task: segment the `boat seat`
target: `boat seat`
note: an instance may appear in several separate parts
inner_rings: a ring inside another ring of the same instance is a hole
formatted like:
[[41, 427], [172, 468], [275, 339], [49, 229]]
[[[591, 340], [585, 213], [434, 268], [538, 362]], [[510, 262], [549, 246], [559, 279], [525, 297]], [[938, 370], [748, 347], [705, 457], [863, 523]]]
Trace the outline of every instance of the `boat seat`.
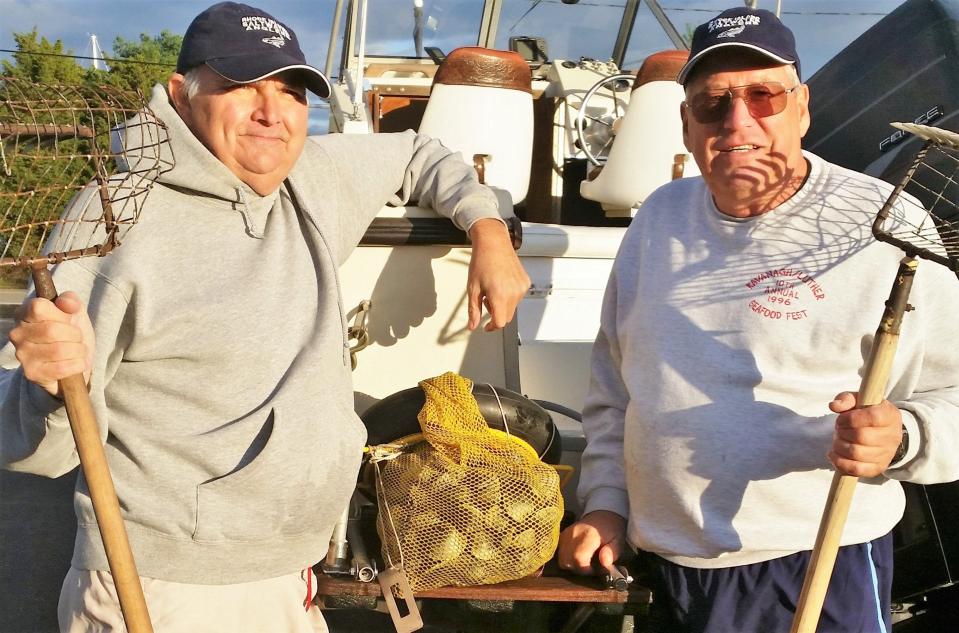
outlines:
[[582, 182], [580, 188], [581, 197], [600, 202], [608, 216], [629, 216], [641, 205], [649, 194], [663, 184], [680, 177], [699, 175], [699, 170], [683, 143], [680, 107], [685, 97], [682, 86], [676, 83], [676, 77], [688, 58], [688, 52], [680, 50], [665, 50], [649, 56], [642, 65], [634, 81], [629, 103], [621, 121], [604, 167], [594, 179]]
[[509, 192], [515, 205], [524, 200], [528, 191], [533, 141], [533, 112], [530, 67], [518, 53], [475, 47], [463, 47], [451, 51], [437, 69], [419, 131], [440, 140], [449, 149], [460, 152], [467, 163], [475, 167], [481, 182]]

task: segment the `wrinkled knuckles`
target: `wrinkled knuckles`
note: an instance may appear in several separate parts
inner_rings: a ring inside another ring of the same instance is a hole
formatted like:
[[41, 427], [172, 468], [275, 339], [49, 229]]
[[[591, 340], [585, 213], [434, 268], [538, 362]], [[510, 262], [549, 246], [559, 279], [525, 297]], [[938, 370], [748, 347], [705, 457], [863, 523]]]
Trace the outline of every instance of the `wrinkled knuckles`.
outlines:
[[834, 451], [841, 457], [855, 461], [859, 461], [864, 457], [863, 452], [858, 446], [850, 442], [844, 441], [838, 441], [834, 446]]
[[46, 376], [45, 380], [49, 382], [56, 381], [70, 376], [82, 374], [85, 368], [85, 361], [78, 359], [69, 359], [71, 360], [54, 361], [47, 363], [44, 372]]
[[874, 464], [840, 458], [836, 460], [836, 468], [844, 474], [860, 478], [870, 478], [878, 475], [885, 469], [881, 469]]

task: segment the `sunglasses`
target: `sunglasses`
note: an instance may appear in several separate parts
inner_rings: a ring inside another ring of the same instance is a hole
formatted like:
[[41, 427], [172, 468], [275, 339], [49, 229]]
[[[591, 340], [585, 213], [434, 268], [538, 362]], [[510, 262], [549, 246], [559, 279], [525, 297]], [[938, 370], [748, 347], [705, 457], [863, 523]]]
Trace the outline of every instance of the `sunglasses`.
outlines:
[[725, 118], [735, 98], [742, 98], [751, 116], [756, 119], [772, 116], [780, 113], [785, 109], [789, 94], [798, 88], [800, 84], [787, 89], [781, 82], [764, 82], [720, 90], [702, 91], [685, 100], [684, 105], [698, 123], [703, 124], [715, 123]]

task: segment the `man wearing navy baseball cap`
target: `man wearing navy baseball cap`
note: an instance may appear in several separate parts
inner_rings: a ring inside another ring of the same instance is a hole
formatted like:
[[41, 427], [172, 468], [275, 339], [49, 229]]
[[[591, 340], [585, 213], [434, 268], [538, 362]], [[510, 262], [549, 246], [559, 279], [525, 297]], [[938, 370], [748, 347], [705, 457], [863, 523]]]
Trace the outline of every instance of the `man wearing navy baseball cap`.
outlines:
[[[317, 587], [310, 567], [325, 557], [331, 533], [353, 492], [365, 438], [364, 426], [353, 411], [350, 355], [338, 271], [385, 203], [430, 205], [470, 235], [473, 247], [466, 279], [469, 330], [480, 325], [484, 301], [489, 311], [488, 331], [505, 326], [530, 284], [502, 220], [496, 194], [478, 183], [474, 170], [437, 141], [414, 133], [307, 137], [307, 90], [325, 99], [331, 91], [329, 81], [306, 61], [293, 28], [270, 14], [248, 5], [224, 2], [202, 11], [186, 32], [175, 74], [153, 91], [149, 109], [164, 122], [176, 167], [157, 177], [136, 230], [129, 232], [121, 256], [60, 263], [55, 270], [56, 283], [72, 290], [55, 301], [28, 299], [0, 370], [0, 466], [56, 477], [78, 464], [56, 380], [85, 371], [150, 616], [158, 633], [310, 633], [327, 629], [313, 598]], [[74, 555], [58, 602], [61, 632], [126, 631], [83, 476], [74, 493], [78, 524]], [[99, 218], [98, 196], [79, 196], [66, 213]], [[149, 166], [158, 145], [133, 139]], [[141, 158], [131, 152], [127, 158], [134, 167]]]
[[[559, 565], [584, 574], [607, 568], [629, 548], [642, 551], [640, 577], [651, 584], [661, 631], [706, 633], [778, 633], [790, 630], [834, 471], [865, 478], [856, 491], [817, 630], [870, 633], [891, 631], [892, 529], [902, 516], [905, 498], [898, 480], [945, 482], [959, 478], [953, 446], [959, 441], [959, 364], [950, 347], [940, 344], [958, 335], [950, 315], [959, 310], [959, 288], [946, 268], [924, 271], [921, 314], [910, 312], [910, 335], [902, 338], [884, 402], [858, 409], [856, 392], [889, 286], [864, 282], [878, 273], [894, 277], [902, 251], [873, 239], [869, 227], [892, 190], [888, 183], [832, 165], [800, 147], [810, 121], [808, 87], [800, 82], [800, 64], [792, 32], [771, 12], [740, 7], [727, 10], [696, 28], [687, 62], [677, 77], [686, 94], [680, 109], [685, 143], [703, 175], [667, 183], [645, 200], [623, 240], [607, 287], [583, 417], [586, 439], [579, 488], [584, 516], [560, 536]], [[927, 216], [914, 199], [902, 196], [899, 212], [914, 226]]]

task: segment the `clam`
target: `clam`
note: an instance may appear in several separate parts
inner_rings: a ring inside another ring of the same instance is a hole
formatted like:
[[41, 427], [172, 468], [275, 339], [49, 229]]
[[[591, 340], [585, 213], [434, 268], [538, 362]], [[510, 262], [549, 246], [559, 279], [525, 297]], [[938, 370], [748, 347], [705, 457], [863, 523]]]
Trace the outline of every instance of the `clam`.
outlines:
[[487, 534], [481, 532], [473, 534], [471, 544], [469, 550], [470, 554], [477, 559], [483, 561], [490, 561], [496, 556], [498, 552], [493, 546], [490, 539]]
[[505, 511], [508, 516], [518, 523], [522, 522], [528, 517], [536, 511], [536, 506], [525, 496], [518, 496], [510, 500], [505, 505]]
[[462, 534], [453, 526], [446, 523], [442, 523], [437, 525], [429, 541], [429, 555], [434, 560], [443, 563], [448, 563], [459, 557], [464, 551], [466, 544], [466, 540]]

